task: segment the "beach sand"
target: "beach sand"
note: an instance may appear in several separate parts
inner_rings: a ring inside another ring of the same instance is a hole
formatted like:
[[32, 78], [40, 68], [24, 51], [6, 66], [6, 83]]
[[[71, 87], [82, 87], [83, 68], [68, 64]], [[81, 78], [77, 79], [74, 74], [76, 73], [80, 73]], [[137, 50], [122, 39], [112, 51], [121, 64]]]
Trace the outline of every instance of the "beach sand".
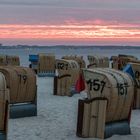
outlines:
[[[83, 96], [82, 94], [78, 94], [71, 97], [55, 96], [53, 94], [53, 78], [46, 77], [44, 78], [37, 78], [38, 92], [38, 116], [36, 117], [29, 117], [18, 119], [10, 119], [9, 121], [8, 134], [8, 140], [97, 140], [94, 138], [80, 138], [76, 136], [77, 118], [78, 99], [82, 98]], [[131, 125], [132, 135], [127, 135], [123, 136], [115, 135], [110, 138], [106, 139], [109, 140], [140, 140], [140, 110], [134, 110], [132, 112]]]

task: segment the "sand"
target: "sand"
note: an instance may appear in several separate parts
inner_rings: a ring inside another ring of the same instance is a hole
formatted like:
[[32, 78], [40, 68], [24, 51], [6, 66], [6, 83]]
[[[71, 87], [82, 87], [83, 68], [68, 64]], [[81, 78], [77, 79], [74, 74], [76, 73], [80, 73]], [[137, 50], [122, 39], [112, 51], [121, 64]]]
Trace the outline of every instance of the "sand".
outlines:
[[[94, 138], [85, 138], [85, 139], [77, 137], [76, 134], [77, 112], [78, 103], [78, 99], [84, 97], [84, 94], [78, 94], [71, 97], [54, 96], [53, 93], [53, 78], [50, 78], [47, 77], [43, 78], [37, 78], [38, 90], [38, 116], [36, 117], [29, 117], [18, 119], [10, 119], [9, 121], [8, 136], [8, 140], [97, 140]], [[123, 136], [115, 135], [110, 138], [106, 139], [109, 140], [140, 140], [140, 110], [134, 110], [132, 112], [131, 125], [132, 135]]]

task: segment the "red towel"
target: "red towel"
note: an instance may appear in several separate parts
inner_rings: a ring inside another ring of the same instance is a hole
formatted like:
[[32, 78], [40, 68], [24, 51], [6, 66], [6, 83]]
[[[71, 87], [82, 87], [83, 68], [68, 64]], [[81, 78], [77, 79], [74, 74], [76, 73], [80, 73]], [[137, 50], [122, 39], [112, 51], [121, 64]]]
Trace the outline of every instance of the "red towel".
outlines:
[[75, 90], [78, 92], [80, 92], [84, 90], [85, 88], [85, 82], [83, 77], [82, 74], [80, 74], [78, 79], [76, 83]]

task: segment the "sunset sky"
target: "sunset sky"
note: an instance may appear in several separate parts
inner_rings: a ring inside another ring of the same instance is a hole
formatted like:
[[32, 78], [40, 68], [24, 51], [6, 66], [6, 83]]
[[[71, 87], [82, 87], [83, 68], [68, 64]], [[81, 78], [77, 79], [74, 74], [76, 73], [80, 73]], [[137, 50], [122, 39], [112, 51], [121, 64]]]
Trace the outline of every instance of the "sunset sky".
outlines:
[[78, 45], [140, 45], [140, 0], [0, 0], [0, 43], [11, 45], [21, 44], [25, 44], [34, 45], [32, 44], [41, 45]]

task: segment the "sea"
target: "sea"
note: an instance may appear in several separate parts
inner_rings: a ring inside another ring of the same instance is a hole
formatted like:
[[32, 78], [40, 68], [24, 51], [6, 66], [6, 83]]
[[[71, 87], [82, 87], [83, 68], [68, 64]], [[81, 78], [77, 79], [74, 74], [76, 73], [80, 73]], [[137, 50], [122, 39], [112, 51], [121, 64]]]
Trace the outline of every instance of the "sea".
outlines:
[[6, 48], [7, 49], [1, 48], [0, 51], [0, 55], [18, 55], [20, 58], [21, 64], [22, 66], [26, 66], [28, 67], [30, 62], [29, 61], [29, 54], [47, 53], [51, 53], [55, 54], [56, 58], [60, 58], [65, 55], [74, 55], [83, 56], [84, 60], [88, 63], [87, 56], [90, 55], [108, 56], [110, 58], [112, 56], [120, 54], [124, 54], [131, 55], [135, 56], [140, 59], [140, 48], [138, 47], [125, 47], [127, 48], [123, 47], [89, 47], [84, 46], [78, 47], [64, 47], [58, 46], [60, 47], [54, 46], [56, 47], [44, 47], [38, 48], [40, 47], [35, 47], [15, 48], [10, 49]]

